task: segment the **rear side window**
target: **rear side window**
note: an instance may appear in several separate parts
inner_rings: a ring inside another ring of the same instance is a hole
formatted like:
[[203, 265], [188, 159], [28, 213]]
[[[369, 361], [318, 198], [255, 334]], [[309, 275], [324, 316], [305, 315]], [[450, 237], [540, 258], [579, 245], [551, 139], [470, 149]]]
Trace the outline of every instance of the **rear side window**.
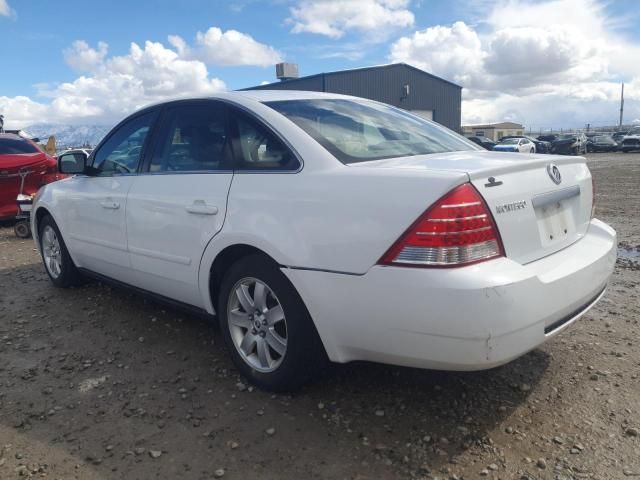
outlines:
[[237, 133], [237, 137], [234, 146], [234, 154], [236, 162], [236, 170], [261, 170], [294, 171], [300, 169], [300, 162], [290, 149], [267, 127], [255, 119], [237, 110], [232, 116]]
[[295, 123], [343, 163], [347, 164], [389, 158], [456, 151], [475, 150], [480, 149], [475, 144], [461, 136], [443, 127], [390, 106], [373, 102], [336, 99], [310, 99], [269, 102], [265, 103]]
[[149, 168], [150, 172], [166, 172], [228, 170], [232, 170], [232, 158], [226, 119], [226, 110], [223, 105], [212, 102], [175, 106], [167, 109], [165, 120], [157, 143], [158, 147], [153, 157]]
[[27, 154], [36, 153], [40, 151], [32, 144], [26, 140], [17, 138], [0, 138], [0, 155], [15, 154]]
[[107, 176], [115, 174], [122, 174], [135, 173], [142, 155], [143, 148], [148, 134], [158, 113], [153, 111], [134, 117], [119, 127], [95, 153], [93, 164], [94, 169], [99, 170], [98, 175]]

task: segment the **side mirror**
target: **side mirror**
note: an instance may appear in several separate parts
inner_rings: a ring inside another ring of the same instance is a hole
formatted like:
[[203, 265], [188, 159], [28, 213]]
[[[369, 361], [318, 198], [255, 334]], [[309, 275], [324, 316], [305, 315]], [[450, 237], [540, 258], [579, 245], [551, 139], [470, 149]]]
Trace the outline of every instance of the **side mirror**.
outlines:
[[81, 174], [85, 172], [86, 167], [87, 155], [81, 152], [75, 152], [69, 153], [62, 154], [58, 156], [58, 169], [60, 173], [67, 174]]

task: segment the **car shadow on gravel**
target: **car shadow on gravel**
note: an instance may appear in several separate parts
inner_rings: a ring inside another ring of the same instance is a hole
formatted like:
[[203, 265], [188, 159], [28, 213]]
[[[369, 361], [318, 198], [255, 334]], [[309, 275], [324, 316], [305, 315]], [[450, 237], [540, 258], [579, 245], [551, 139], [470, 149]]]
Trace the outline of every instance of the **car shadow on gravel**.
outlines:
[[[456, 457], [473, 446], [492, 450], [496, 425], [508, 418], [542, 379], [551, 359], [543, 350], [536, 350], [507, 365], [488, 371], [463, 373], [431, 371], [358, 362], [330, 366], [318, 380], [292, 395], [274, 395], [251, 388], [230, 363], [219, 334], [208, 319], [96, 282], [74, 289], [58, 290], [51, 286], [40, 264], [29, 264], [0, 271], [3, 292], [14, 292], [0, 300], [0, 382], [10, 387], [0, 399], [4, 407], [0, 423], [45, 443], [54, 443], [94, 469], [112, 475], [111, 469], [151, 478], [150, 468], [136, 452], [146, 448], [172, 455], [174, 468], [188, 462], [191, 468], [209, 471], [212, 460], [240, 473], [250, 454], [242, 450], [229, 454], [229, 441], [260, 447], [267, 459], [270, 451], [275, 461], [264, 460], [255, 467], [262, 478], [289, 478], [278, 459], [284, 455], [297, 458], [293, 471], [310, 472], [321, 477], [349, 477], [361, 473], [375, 479], [455, 469]], [[183, 470], [159, 471], [160, 477], [183, 474]], [[264, 433], [275, 426], [278, 435]], [[374, 476], [388, 468], [389, 476]], [[238, 406], [230, 412], [227, 405]]]

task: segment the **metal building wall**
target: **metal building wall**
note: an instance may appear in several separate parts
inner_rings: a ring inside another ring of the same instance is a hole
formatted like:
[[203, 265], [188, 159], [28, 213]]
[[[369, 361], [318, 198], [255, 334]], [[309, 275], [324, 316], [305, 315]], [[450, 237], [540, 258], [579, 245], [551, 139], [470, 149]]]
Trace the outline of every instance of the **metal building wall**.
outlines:
[[[320, 74], [293, 80], [254, 87], [250, 89], [281, 89], [322, 91], [356, 96], [376, 100], [408, 110], [431, 110], [435, 121], [457, 131], [461, 130], [461, 87], [405, 64], [394, 64], [392, 65]], [[409, 95], [404, 97], [404, 85], [409, 85]]]

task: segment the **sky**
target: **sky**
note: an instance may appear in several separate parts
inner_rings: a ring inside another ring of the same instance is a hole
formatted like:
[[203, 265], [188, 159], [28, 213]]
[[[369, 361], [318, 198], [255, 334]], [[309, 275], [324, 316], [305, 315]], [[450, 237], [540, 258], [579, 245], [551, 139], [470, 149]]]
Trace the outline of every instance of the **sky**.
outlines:
[[463, 86], [462, 123], [514, 120], [534, 129], [610, 125], [618, 122], [621, 83], [625, 81], [625, 122], [640, 121], [640, 10], [636, 0], [505, 0], [498, 2], [483, 0], [172, 0], [100, 1], [0, 0], [0, 114], [4, 114], [6, 128], [22, 128], [35, 123], [113, 124], [135, 109], [168, 98], [205, 95], [275, 81], [274, 64], [281, 61], [298, 63], [301, 75], [403, 61]]

